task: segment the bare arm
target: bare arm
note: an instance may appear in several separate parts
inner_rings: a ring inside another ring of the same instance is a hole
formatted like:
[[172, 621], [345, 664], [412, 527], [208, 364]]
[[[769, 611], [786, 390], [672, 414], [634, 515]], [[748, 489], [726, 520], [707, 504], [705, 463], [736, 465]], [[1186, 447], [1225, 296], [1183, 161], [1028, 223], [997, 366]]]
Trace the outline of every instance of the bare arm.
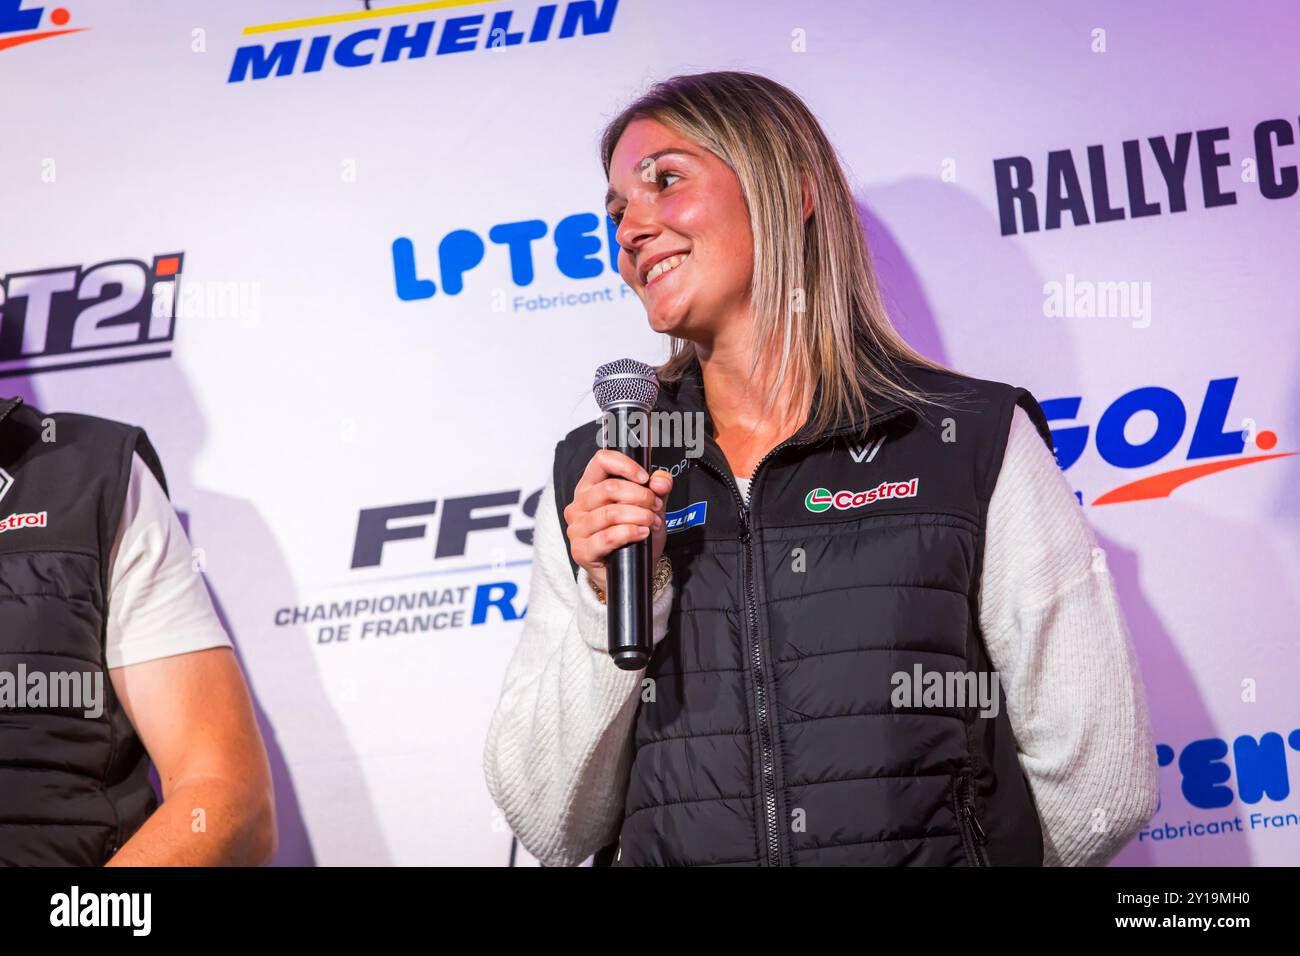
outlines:
[[274, 803], [269, 766], [244, 678], [231, 648], [217, 647], [109, 669], [113, 687], [157, 769], [163, 788], [163, 803], [107, 864], [111, 866], [148, 866], [261, 865], [270, 861], [276, 846]]

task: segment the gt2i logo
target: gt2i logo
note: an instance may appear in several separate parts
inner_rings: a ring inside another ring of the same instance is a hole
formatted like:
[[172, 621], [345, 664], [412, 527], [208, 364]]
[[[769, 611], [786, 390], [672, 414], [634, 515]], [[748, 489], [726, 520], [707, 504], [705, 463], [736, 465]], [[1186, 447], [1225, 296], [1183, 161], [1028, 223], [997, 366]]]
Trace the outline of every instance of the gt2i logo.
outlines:
[[808, 511], [814, 513], [822, 513], [833, 507], [837, 510], [846, 510], [860, 507], [882, 500], [916, 497], [919, 489], [919, 476], [903, 482], [883, 482], [874, 488], [861, 491], [844, 491], [832, 492], [824, 488], [813, 489], [805, 496], [805, 506]]
[[[1120, 485], [1096, 497], [1090, 504], [1097, 505], [1165, 498], [1178, 488], [1194, 480], [1243, 466], [1291, 456], [1297, 453], [1246, 454], [1247, 446], [1268, 453], [1277, 445], [1278, 437], [1272, 430], [1260, 429], [1253, 418], [1240, 418], [1235, 428], [1229, 426], [1229, 410], [1238, 379], [1234, 377], [1213, 380], [1207, 384], [1184, 456], [1189, 464], [1176, 466]], [[1152, 386], [1133, 389], [1113, 401], [1102, 413], [1095, 428], [1095, 448], [1105, 463], [1121, 469], [1145, 468], [1173, 456], [1188, 429], [1189, 407], [1177, 393], [1166, 388]], [[1065, 471], [1078, 461], [1087, 447], [1091, 428], [1085, 424], [1051, 429], [1058, 465]], [[1045, 400], [1040, 405], [1048, 422], [1076, 420], [1082, 403], [1081, 396]], [[1130, 422], [1141, 418], [1148, 427], [1154, 422], [1154, 430], [1142, 441], [1130, 440]], [[1082, 504], [1082, 491], [1074, 492]]]
[[176, 314], [177, 288], [184, 254], [178, 252], [154, 257], [151, 264], [129, 259], [11, 274], [0, 278], [0, 378], [82, 367], [170, 357]]
[[[84, 31], [89, 28], [68, 27], [71, 17], [69, 10], [63, 7], [53, 7], [45, 17], [45, 8], [40, 6], [24, 7], [24, 0], [0, 0], [0, 51], [32, 42]], [[52, 28], [42, 29], [47, 24]]]

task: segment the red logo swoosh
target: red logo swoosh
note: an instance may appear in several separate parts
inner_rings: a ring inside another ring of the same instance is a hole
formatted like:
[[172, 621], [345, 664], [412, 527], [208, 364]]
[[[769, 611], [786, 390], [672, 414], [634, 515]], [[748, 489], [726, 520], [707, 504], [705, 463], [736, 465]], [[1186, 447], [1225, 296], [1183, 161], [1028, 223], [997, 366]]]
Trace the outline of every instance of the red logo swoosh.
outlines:
[[31, 42], [77, 32], [82, 32], [88, 28], [71, 28], [62, 30], [53, 30], [13, 37], [0, 39], [0, 51]]
[[1168, 497], [1175, 489], [1201, 477], [1249, 464], [1300, 454], [1295, 452], [1255, 456], [1189, 466], [1150, 476], [1118, 487], [1098, 497], [1092, 504], [1097, 505]]

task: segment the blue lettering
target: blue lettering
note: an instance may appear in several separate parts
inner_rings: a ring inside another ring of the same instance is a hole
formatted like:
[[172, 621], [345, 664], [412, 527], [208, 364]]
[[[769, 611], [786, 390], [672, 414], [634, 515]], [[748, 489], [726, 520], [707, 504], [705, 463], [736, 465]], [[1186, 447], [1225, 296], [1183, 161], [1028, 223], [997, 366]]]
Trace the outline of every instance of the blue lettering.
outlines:
[[331, 37], [327, 33], [313, 38], [310, 44], [308, 54], [303, 69], [303, 73], [319, 72], [325, 63]]
[[508, 581], [477, 585], [471, 624], [478, 625], [486, 622], [488, 609], [495, 606], [504, 621], [511, 621], [519, 619], [523, 615], [515, 609], [512, 603], [519, 589], [516, 584]]
[[368, 65], [373, 59], [373, 52], [362, 55], [356, 53], [356, 48], [359, 44], [368, 40], [378, 40], [381, 31], [377, 28], [373, 28], [354, 32], [346, 36], [335, 46], [334, 59], [337, 64], [344, 67], [356, 67]]
[[1195, 806], [1206, 809], [1226, 807], [1233, 801], [1233, 792], [1230, 787], [1222, 786], [1231, 776], [1230, 768], [1221, 760], [1228, 754], [1228, 746], [1224, 740], [1217, 738], [1208, 738], [1192, 742], [1184, 749], [1179, 759], [1179, 768], [1182, 774], [1182, 792], [1186, 799]]
[[26, 10], [21, 9], [23, 0], [0, 0], [0, 33], [7, 33], [35, 29], [40, 25], [44, 7], [31, 8]]
[[560, 39], [574, 37], [580, 20], [583, 35], [591, 35], [609, 32], [614, 14], [617, 8], [617, 0], [607, 0], [598, 14], [594, 0], [580, 0], [567, 6], [559, 35]]
[[397, 292], [400, 299], [404, 301], [412, 301], [434, 297], [437, 287], [432, 280], [418, 278], [415, 262], [413, 243], [408, 238], [400, 237], [392, 242], [392, 256]]
[[546, 224], [541, 220], [534, 220], [502, 224], [493, 227], [489, 232], [489, 238], [492, 242], [508, 246], [510, 257], [512, 279], [518, 286], [526, 286], [532, 283], [534, 278], [533, 258], [531, 252], [531, 241], [542, 238], [547, 232]]
[[[1158, 387], [1147, 387], [1133, 390], [1117, 399], [1103, 414], [1097, 426], [1096, 440], [1098, 452], [1105, 461], [1117, 467], [1136, 468], [1151, 464], [1168, 454], [1180, 440], [1186, 425], [1186, 410], [1181, 400], [1173, 391]], [[1130, 444], [1124, 434], [1125, 426], [1132, 416], [1142, 410], [1152, 411], [1157, 417], [1157, 430], [1145, 443], [1138, 445]]]
[[619, 269], [618, 259], [619, 255], [620, 247], [617, 241], [617, 232], [618, 226], [614, 222], [612, 218], [607, 214], [605, 217], [607, 236], [607, 244], [609, 251], [609, 258], [611, 270], [617, 273]]
[[532, 30], [529, 37], [529, 42], [532, 43], [544, 41], [549, 35], [557, 7], [553, 4], [547, 4], [537, 9]]
[[[1063, 469], [1067, 469], [1079, 459], [1086, 447], [1090, 428], [1086, 424], [1067, 428], [1055, 429], [1051, 431], [1058, 464]], [[1082, 401], [1081, 396], [1044, 400], [1040, 405], [1045, 417], [1049, 422], [1059, 420], [1071, 420], [1076, 418]]]
[[439, 262], [444, 292], [450, 295], [458, 295], [463, 289], [463, 275], [481, 262], [485, 248], [481, 238], [470, 230], [456, 230], [446, 236], [439, 245]]
[[523, 32], [509, 33], [509, 25], [513, 11], [500, 11], [495, 14], [489, 27], [487, 45], [490, 49], [520, 44], [524, 36]]
[[437, 51], [438, 55], [451, 53], [472, 51], [476, 46], [477, 29], [484, 19], [483, 15], [449, 18], [445, 23]]
[[1187, 458], [1192, 459], [1242, 453], [1246, 444], [1242, 430], [1222, 431], [1237, 382], [1235, 377], [1214, 380], [1210, 382], [1192, 438]]
[[301, 45], [301, 38], [280, 42], [274, 45], [268, 54], [261, 45], [244, 46], [237, 49], [227, 83], [242, 82], [251, 73], [252, 79], [263, 79], [269, 76], [274, 66], [276, 76], [290, 75], [294, 68]]
[[405, 25], [397, 25], [391, 28], [386, 41], [382, 61], [389, 62], [398, 60], [403, 50], [409, 51], [408, 59], [424, 58], [427, 54], [436, 21], [427, 21], [417, 24], [414, 34], [407, 37]]
[[555, 240], [557, 249], [556, 264], [561, 273], [570, 278], [579, 279], [593, 278], [600, 275], [604, 268], [598, 257], [601, 250], [601, 240], [593, 234], [600, 224], [598, 217], [590, 213], [581, 213], [566, 217], [557, 224], [555, 231]]
[[1252, 736], [1243, 735], [1236, 738], [1233, 745], [1234, 759], [1237, 775], [1237, 791], [1242, 803], [1257, 804], [1265, 794], [1273, 801], [1281, 801], [1290, 794], [1284, 743], [1280, 733], [1265, 733], [1257, 742]]

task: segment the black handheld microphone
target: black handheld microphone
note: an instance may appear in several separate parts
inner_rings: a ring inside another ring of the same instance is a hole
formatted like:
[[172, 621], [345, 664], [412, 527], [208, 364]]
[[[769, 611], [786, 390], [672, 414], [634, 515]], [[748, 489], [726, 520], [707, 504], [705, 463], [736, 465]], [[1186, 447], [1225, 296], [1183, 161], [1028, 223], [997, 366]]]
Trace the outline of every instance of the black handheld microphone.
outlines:
[[[651, 586], [652, 541], [649, 537], [623, 545], [611, 553], [605, 561], [609, 652], [615, 664], [622, 669], [634, 670], [646, 667], [653, 651]], [[623, 359], [601, 365], [596, 371], [593, 392], [603, 415], [602, 445], [625, 454], [650, 474], [650, 413], [656, 402], [659, 386], [654, 370], [646, 364], [630, 359]]]

